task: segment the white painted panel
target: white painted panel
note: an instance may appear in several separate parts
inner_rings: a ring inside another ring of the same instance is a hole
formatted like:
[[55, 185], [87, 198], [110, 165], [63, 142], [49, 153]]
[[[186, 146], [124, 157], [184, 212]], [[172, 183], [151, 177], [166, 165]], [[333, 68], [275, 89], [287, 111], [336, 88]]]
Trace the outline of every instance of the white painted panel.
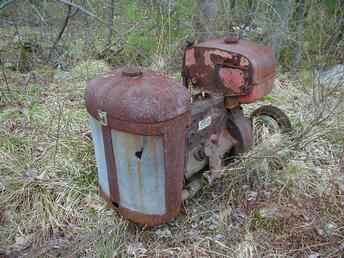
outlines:
[[150, 215], [160, 215], [166, 213], [165, 192], [165, 176], [164, 157], [162, 137], [156, 136], [144, 136], [125, 133], [120, 131], [112, 130], [112, 139], [117, 171], [117, 175], [120, 197], [120, 205], [131, 210]]
[[105, 155], [104, 144], [102, 130], [101, 124], [95, 119], [92, 117], [90, 117], [90, 125], [92, 132], [92, 137], [95, 149], [96, 162], [97, 166], [98, 177], [99, 187], [100, 185], [102, 191], [109, 197], [110, 197], [109, 183], [108, 180], [107, 165]]

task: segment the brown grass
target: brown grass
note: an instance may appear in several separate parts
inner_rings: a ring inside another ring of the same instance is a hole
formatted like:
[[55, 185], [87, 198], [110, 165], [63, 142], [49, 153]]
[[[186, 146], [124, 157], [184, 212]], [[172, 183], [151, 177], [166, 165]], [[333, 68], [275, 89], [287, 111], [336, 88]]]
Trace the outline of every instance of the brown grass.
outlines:
[[[343, 251], [344, 225], [344, 181], [338, 166], [343, 144], [343, 106], [339, 105], [329, 117], [320, 123], [317, 115], [321, 110], [305, 90], [307, 86], [285, 78], [278, 80], [274, 91], [269, 99], [246, 108], [248, 114], [257, 106], [271, 102], [286, 111], [291, 118], [294, 130], [290, 137], [276, 134], [246, 153], [228, 169], [228, 173], [211, 187], [205, 184], [201, 192], [191, 200], [185, 203], [183, 213], [170, 223], [151, 229], [146, 229], [123, 220], [117, 213], [108, 208], [97, 192], [95, 163], [92, 144], [84, 134], [88, 132], [87, 117], [83, 98], [86, 79], [108, 68], [103, 63], [88, 61], [69, 73], [54, 71], [55, 77], [46, 78], [37, 76], [24, 87], [25, 75], [7, 71], [11, 92], [6, 92], [9, 100], [2, 103], [0, 113], [0, 252], [26, 257], [208, 257], [304, 257], [316, 252], [325, 257], [339, 257]], [[262, 216], [263, 209], [276, 211], [272, 218]], [[340, 93], [329, 97], [334, 106], [340, 99]], [[258, 196], [253, 200], [248, 200], [250, 196]]]

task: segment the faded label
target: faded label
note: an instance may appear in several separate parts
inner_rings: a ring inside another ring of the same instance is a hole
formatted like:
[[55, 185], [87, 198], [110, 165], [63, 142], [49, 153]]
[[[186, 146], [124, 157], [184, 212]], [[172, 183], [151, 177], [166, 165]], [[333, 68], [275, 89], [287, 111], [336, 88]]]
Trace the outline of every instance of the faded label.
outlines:
[[199, 131], [204, 129], [211, 125], [211, 116], [209, 116], [204, 119], [200, 121], [199, 121], [198, 125], [198, 129]]

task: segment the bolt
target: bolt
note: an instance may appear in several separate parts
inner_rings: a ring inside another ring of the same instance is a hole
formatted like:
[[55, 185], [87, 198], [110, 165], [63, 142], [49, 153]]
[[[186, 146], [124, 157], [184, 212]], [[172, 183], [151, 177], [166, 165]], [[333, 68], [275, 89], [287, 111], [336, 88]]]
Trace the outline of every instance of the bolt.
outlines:
[[216, 134], [212, 134], [210, 137], [210, 139], [211, 143], [216, 144], [218, 143], [218, 136]]

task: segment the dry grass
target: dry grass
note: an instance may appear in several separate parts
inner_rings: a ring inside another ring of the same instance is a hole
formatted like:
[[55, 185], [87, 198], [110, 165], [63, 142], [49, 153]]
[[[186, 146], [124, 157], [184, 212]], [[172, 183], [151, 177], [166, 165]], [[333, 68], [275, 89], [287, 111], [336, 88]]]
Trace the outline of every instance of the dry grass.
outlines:
[[[327, 120], [317, 123], [322, 106], [315, 104], [306, 86], [296, 82], [281, 78], [277, 81], [274, 93], [263, 102], [247, 108], [248, 113], [257, 106], [271, 102], [285, 110], [291, 118], [295, 130], [290, 137], [275, 135], [252, 149], [229, 167], [225, 177], [216, 181], [214, 186], [210, 187], [205, 184], [201, 192], [192, 200], [185, 204], [184, 211], [174, 222], [151, 229], [145, 229], [127, 222], [106, 206], [97, 194], [95, 163], [92, 145], [85, 135], [88, 130], [86, 112], [83, 99], [86, 79], [94, 77], [98, 73], [108, 69], [103, 63], [90, 61], [81, 64], [70, 73], [49, 71], [50, 78], [41, 75], [43, 71], [34, 71], [31, 80], [26, 84], [27, 75], [7, 71], [11, 92], [6, 92], [8, 99], [1, 104], [0, 115], [0, 251], [23, 257], [205, 257], [304, 257], [316, 252], [325, 257], [339, 257], [343, 251], [344, 225], [344, 180], [338, 166], [343, 144], [343, 105], [339, 105]], [[328, 103], [333, 106], [340, 100], [341, 94], [334, 94], [329, 97]], [[322, 114], [329, 114], [330, 106]]]

